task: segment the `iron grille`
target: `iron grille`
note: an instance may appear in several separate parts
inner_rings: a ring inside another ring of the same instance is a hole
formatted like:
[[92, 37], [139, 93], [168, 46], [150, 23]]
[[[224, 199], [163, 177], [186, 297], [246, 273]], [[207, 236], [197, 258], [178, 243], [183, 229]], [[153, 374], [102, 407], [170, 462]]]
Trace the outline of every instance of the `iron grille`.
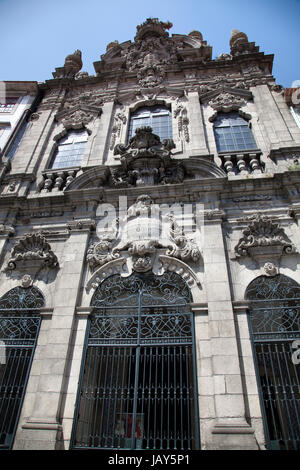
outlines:
[[180, 303], [190, 298], [189, 290], [178, 275], [169, 273], [159, 278], [134, 275], [124, 280], [118, 276], [112, 276], [96, 291], [92, 302], [96, 306], [90, 320], [76, 413], [75, 416], [72, 448], [169, 449], [189, 449], [198, 447], [198, 435], [193, 320], [186, 303]]
[[293, 450], [300, 450], [300, 420], [299, 416], [300, 392], [300, 365], [293, 363], [292, 356], [294, 351], [292, 345], [294, 340], [300, 338], [300, 287], [294, 280], [282, 275], [271, 277], [262, 276], [254, 280], [247, 289], [247, 297], [251, 300], [250, 321], [250, 328], [256, 364], [256, 367], [268, 449]]
[[18, 287], [11, 290], [0, 299], [0, 340], [1, 350], [0, 373], [0, 449], [12, 449], [13, 442], [26, 387], [28, 377], [35, 347], [41, 320], [38, 309], [44, 305], [44, 299], [38, 290], [33, 287], [27, 288]]

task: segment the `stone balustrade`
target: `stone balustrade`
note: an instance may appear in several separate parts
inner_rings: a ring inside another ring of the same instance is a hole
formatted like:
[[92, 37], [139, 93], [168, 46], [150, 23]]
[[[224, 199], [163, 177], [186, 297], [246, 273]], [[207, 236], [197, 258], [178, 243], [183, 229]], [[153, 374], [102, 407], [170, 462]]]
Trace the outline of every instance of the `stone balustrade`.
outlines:
[[261, 160], [262, 151], [255, 151], [253, 152], [234, 152], [218, 154], [222, 161], [222, 166], [228, 175], [232, 176], [236, 175], [259, 174], [264, 172], [264, 166]]
[[68, 184], [72, 182], [75, 177], [80, 169], [79, 167], [72, 167], [74, 168], [62, 169], [52, 169], [46, 170], [42, 172], [43, 180], [39, 183], [38, 188], [40, 192], [58, 192], [64, 190]]

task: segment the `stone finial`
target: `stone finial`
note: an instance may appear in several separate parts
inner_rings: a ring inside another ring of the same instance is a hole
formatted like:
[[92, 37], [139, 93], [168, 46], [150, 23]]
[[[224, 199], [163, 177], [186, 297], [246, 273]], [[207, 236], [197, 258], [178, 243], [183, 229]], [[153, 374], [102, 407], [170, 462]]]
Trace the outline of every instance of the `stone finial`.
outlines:
[[202, 36], [201, 32], [195, 30], [191, 31], [188, 35], [188, 36], [196, 38], [200, 40], [201, 41], [203, 40], [203, 36]]
[[242, 32], [237, 29], [233, 29], [231, 32], [230, 43], [230, 47], [232, 47], [235, 43], [240, 42], [248, 42], [248, 38], [246, 34]]
[[76, 50], [73, 54], [66, 56], [64, 66], [59, 68], [56, 68], [56, 70], [53, 74], [54, 78], [74, 78], [77, 73], [81, 70], [83, 64], [82, 61], [82, 54], [80, 50]]
[[106, 47], [106, 52], [111, 49], [119, 45], [119, 42], [117, 40], [110, 42]]
[[231, 55], [234, 56], [245, 54], [254, 53], [259, 52], [259, 48], [260, 47], [256, 46], [254, 42], [249, 42], [247, 35], [243, 32], [240, 31], [236, 29], [234, 29], [231, 33], [230, 41]]

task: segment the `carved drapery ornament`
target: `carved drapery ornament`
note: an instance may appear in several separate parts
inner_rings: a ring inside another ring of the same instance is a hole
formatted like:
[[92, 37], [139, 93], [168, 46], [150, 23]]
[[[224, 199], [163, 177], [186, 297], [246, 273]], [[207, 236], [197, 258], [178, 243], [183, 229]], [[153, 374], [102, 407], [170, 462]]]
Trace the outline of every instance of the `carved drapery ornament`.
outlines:
[[187, 110], [185, 106], [181, 103], [179, 103], [175, 109], [174, 112], [174, 117], [177, 119], [178, 123], [178, 132], [179, 138], [185, 141], [185, 142], [189, 142], [190, 139], [189, 134], [189, 120], [187, 114]]
[[56, 256], [51, 249], [50, 245], [42, 234], [38, 232], [39, 233], [25, 234], [14, 247], [7, 265], [7, 270], [12, 270], [20, 268], [32, 267], [33, 265], [40, 268], [45, 267], [53, 268], [58, 266], [58, 261]]

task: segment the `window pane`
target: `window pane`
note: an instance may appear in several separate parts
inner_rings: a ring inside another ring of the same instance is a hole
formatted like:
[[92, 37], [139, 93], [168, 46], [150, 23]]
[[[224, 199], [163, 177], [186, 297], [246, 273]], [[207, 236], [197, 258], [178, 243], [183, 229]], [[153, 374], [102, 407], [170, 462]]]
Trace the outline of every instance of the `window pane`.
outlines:
[[86, 146], [87, 140], [87, 131], [81, 131], [72, 131], [68, 133], [68, 135], [62, 138], [59, 143], [56, 150], [52, 166], [53, 169], [72, 167], [81, 165], [82, 160]]
[[237, 112], [227, 114], [223, 113], [219, 114], [214, 123], [214, 130], [217, 148], [218, 152], [230, 151], [249, 150], [258, 148], [253, 137], [251, 130], [248, 126], [248, 124]]
[[134, 136], [136, 129], [142, 126], [148, 126], [152, 127], [153, 133], [160, 137], [161, 141], [167, 138], [172, 138], [172, 120], [171, 113], [166, 107], [162, 106], [155, 106], [153, 107], [141, 108], [132, 114], [130, 119], [128, 135], [128, 139]]

